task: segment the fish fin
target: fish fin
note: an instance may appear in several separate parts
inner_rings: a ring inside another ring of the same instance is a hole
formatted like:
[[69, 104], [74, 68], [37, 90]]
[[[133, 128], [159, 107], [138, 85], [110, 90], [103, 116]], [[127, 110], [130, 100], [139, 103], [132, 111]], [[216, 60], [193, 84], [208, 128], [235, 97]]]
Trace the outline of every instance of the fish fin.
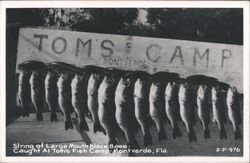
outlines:
[[210, 122], [211, 122], [209, 110], [209, 107], [206, 107], [205, 117], [207, 122], [208, 125]]
[[163, 124], [170, 124], [170, 121], [167, 117], [165, 113], [160, 113], [160, 118]]
[[130, 147], [132, 149], [139, 149], [140, 147], [136, 141], [133, 143], [128, 143], [128, 147]]
[[20, 95], [16, 96], [16, 99], [18, 103], [16, 103], [20, 105], [18, 106], [22, 106], [21, 99]]
[[24, 117], [28, 116], [26, 117], [29, 117], [29, 113], [25, 108], [22, 112], [22, 116]]
[[173, 139], [176, 139], [177, 137], [181, 137], [182, 135], [180, 130], [178, 126], [174, 128], [173, 129]]
[[50, 120], [51, 122], [58, 121], [57, 114], [55, 113], [51, 113], [50, 116]]
[[196, 121], [195, 110], [193, 107], [191, 110], [191, 121], [192, 125], [196, 125]]
[[[137, 142], [131, 143], [129, 142], [127, 145], [127, 146], [129, 149], [139, 149], [140, 147]], [[131, 150], [128, 152], [128, 156], [135, 156], [135, 154], [131, 151], [133, 150]]]
[[158, 141], [167, 140], [167, 136], [164, 130], [165, 129], [163, 129], [159, 131], [158, 136]]
[[202, 120], [200, 120], [200, 124], [203, 126]]
[[216, 122], [215, 117], [213, 117], [212, 122], [215, 123]]
[[227, 136], [224, 126], [222, 126], [220, 132], [220, 139], [227, 139]]
[[116, 140], [112, 140], [114, 141], [109, 141], [108, 144], [109, 153], [113, 153], [114, 149], [114, 146], [118, 144]]
[[227, 121], [226, 110], [227, 109], [223, 108], [221, 113], [222, 115], [222, 120], [224, 124], [227, 124], [228, 120]]
[[138, 143], [134, 137], [132, 140], [132, 142], [128, 142], [127, 146], [132, 149], [139, 149], [140, 147]]
[[209, 128], [208, 128], [204, 130], [204, 138], [206, 139], [211, 138], [210, 132]]
[[98, 130], [99, 124], [95, 123], [94, 123], [93, 127], [93, 131], [95, 134]]
[[185, 128], [186, 126], [186, 125], [184, 121], [182, 119], [181, 123]]
[[146, 147], [153, 144], [152, 136], [149, 134], [143, 136], [144, 146]]
[[74, 113], [76, 118], [78, 118], [79, 117], [76, 111], [72, 111], [71, 113], [75, 112]]
[[154, 122], [150, 116], [147, 116], [146, 118], [146, 122], [149, 127], [150, 125], [150, 127], [154, 125]]
[[242, 123], [242, 119], [241, 116], [240, 111], [237, 111], [237, 118], [238, 124], [241, 124]]
[[65, 124], [65, 130], [72, 129], [74, 128], [73, 125], [71, 118], [70, 120], [67, 121], [66, 119]]
[[[131, 118], [128, 120], [131, 120], [131, 124], [130, 122], [129, 125], [132, 131], [135, 133], [136, 133], [140, 130], [140, 126], [137, 121], [136, 119]], [[130, 126], [130, 125], [131, 125], [132, 126]]]
[[42, 121], [43, 121], [43, 117], [42, 113], [36, 113], [36, 116], [37, 122]]
[[80, 132], [87, 131], [89, 131], [89, 128], [87, 123], [85, 119], [83, 120], [81, 120], [79, 126]]
[[239, 128], [238, 127], [234, 133], [234, 139], [237, 140], [242, 139], [242, 137], [241, 132]]
[[167, 116], [166, 121], [166, 123], [169, 124], [171, 124], [171, 122]]
[[[175, 113], [176, 119], [177, 121], [181, 121], [182, 119], [180, 115], [180, 109], [179, 102], [177, 102], [175, 104]], [[178, 101], [178, 99], [176, 100]]]
[[182, 121], [180, 114], [179, 113], [176, 117], [176, 119], [178, 122]]
[[207, 124], [210, 124], [211, 120], [209, 116], [209, 112], [207, 116], [206, 115], [207, 120]]
[[188, 134], [188, 138], [190, 143], [194, 141], [195, 143], [197, 140], [197, 138], [195, 133], [193, 129], [192, 128]]
[[20, 97], [18, 97], [18, 104], [16, 105], [22, 106], [22, 103]]
[[104, 135], [106, 135], [106, 130], [102, 127], [100, 123], [94, 123], [93, 130], [94, 133], [98, 132], [96, 131], [103, 132]]

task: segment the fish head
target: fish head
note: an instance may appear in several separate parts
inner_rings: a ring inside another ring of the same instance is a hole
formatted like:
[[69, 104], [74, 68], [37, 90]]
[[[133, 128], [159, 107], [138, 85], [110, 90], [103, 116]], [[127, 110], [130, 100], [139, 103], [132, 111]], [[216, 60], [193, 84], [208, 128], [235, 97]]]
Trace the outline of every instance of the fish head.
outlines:
[[140, 83], [142, 86], [146, 85], [146, 81], [144, 80], [139, 79]]
[[31, 73], [28, 71], [22, 70], [21, 69], [20, 74], [25, 75], [27, 75]]
[[37, 71], [32, 71], [32, 72], [33, 77], [37, 77], [41, 74]]
[[182, 100], [186, 100], [190, 97], [188, 96], [189, 90], [189, 85], [186, 83], [181, 83], [180, 86], [179, 91], [178, 95], [179, 93], [179, 98], [184, 99]]
[[146, 86], [147, 83], [146, 80], [139, 78], [138, 78], [135, 83], [137, 84], [134, 84], [138, 87], [142, 87]]
[[107, 83], [109, 84], [113, 84], [115, 82], [115, 78], [112, 76], [111, 76], [107, 78]]
[[64, 73], [62, 73], [60, 77], [61, 77], [62, 80], [66, 80], [70, 77], [66, 74]]
[[228, 91], [227, 92], [227, 99], [232, 101], [232, 102], [236, 101], [236, 98], [238, 93], [236, 87], [229, 87]]
[[235, 87], [229, 87], [228, 92], [234, 95], [238, 94], [237, 93], [237, 88]]
[[165, 94], [166, 96], [171, 97], [173, 94], [176, 86], [175, 82], [168, 82], [168, 83], [165, 90]]
[[147, 79], [144, 79], [138, 78], [134, 85], [134, 95], [141, 98], [146, 98], [149, 94], [149, 83], [145, 80]]
[[182, 87], [183, 91], [188, 92], [189, 90], [189, 84], [190, 83], [186, 82], [182, 84]]
[[84, 75], [82, 74], [78, 73], [75, 75], [78, 81], [83, 81], [84, 79]]
[[197, 93], [197, 95], [202, 93], [203, 91], [204, 93], [204, 89], [202, 85], [199, 85]]
[[107, 83], [107, 76], [105, 75], [103, 79], [102, 83]]
[[76, 73], [72, 81], [72, 83], [75, 82], [79, 81], [78, 80], [78, 75]]
[[20, 70], [19, 78], [24, 78], [25, 79], [30, 77], [31, 73], [32, 72], [22, 70], [21, 72]]
[[154, 90], [157, 89], [157, 86], [155, 82], [152, 82], [150, 89], [150, 90]]
[[179, 87], [179, 91], [180, 93], [183, 92], [185, 88], [183, 83], [181, 83]]
[[184, 88], [188, 89], [189, 87], [189, 83], [188, 82], [184, 82], [183, 87], [184, 85]]
[[19, 79], [19, 84], [28, 83], [31, 77], [31, 72], [25, 71], [22, 70], [22, 72], [21, 70], [18, 79], [19, 77], [18, 81]]
[[62, 73], [61, 75], [61, 79], [62, 81], [68, 83], [66, 82], [70, 82], [74, 79], [75, 75], [66, 73]]
[[164, 92], [163, 90], [162, 92], [161, 83], [159, 82], [152, 82], [150, 89], [150, 96], [154, 98], [158, 97], [159, 95], [160, 94]]
[[20, 71], [19, 75], [19, 79], [21, 79], [25, 76], [26, 72], [24, 71]]
[[199, 85], [197, 93], [196, 93], [198, 98], [200, 99], [204, 99], [207, 95], [207, 86], [202, 84], [200, 85]]
[[54, 73], [50, 72], [48, 72], [46, 76], [45, 81], [49, 83], [53, 82], [55, 80], [56, 76]]
[[40, 81], [45, 79], [45, 75], [44, 72], [38, 71], [32, 71], [31, 80]]
[[217, 101], [220, 95], [220, 89], [218, 85], [214, 86], [213, 86], [211, 90], [212, 98], [213, 101]]
[[91, 75], [93, 80], [97, 81], [100, 80], [100, 76], [101, 78], [100, 74], [96, 73], [92, 73]]
[[204, 92], [207, 88], [207, 86], [202, 84], [200, 86], [199, 84], [198, 91]]
[[131, 87], [132, 85], [132, 79], [129, 77], [122, 78], [124, 77], [120, 78], [122, 79], [122, 83], [123, 87], [128, 88], [126, 87]]
[[58, 78], [57, 84], [58, 83], [62, 82], [63, 78], [62, 79], [62, 74], [58, 74], [59, 77]]
[[113, 85], [114, 81], [115, 83], [115, 78], [111, 75], [105, 75], [103, 81], [101, 82], [105, 85], [106, 85], [110, 86]]
[[162, 87], [161, 86], [161, 82], [160, 81], [156, 81], [152, 83], [152, 86], [158, 88]]

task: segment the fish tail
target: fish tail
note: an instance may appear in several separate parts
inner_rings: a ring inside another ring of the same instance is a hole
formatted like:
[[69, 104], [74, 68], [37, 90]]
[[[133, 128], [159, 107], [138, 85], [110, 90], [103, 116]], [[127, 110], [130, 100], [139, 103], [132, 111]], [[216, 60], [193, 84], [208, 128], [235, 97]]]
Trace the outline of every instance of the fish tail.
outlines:
[[220, 139], [227, 139], [227, 135], [224, 127], [222, 125], [220, 132]]
[[242, 139], [242, 137], [241, 132], [239, 128], [238, 127], [234, 133], [234, 139], [237, 140]]
[[24, 109], [23, 108], [22, 115], [23, 117], [27, 117], [25, 116], [29, 117], [29, 113], [28, 110]]
[[208, 129], [207, 127], [204, 131], [204, 138], [206, 139], [211, 138], [210, 133], [209, 127]]
[[161, 129], [158, 133], [158, 141], [167, 140], [167, 136], [164, 130], [165, 129]]
[[197, 138], [195, 133], [193, 129], [192, 128], [188, 134], [188, 138], [190, 143], [194, 141], [195, 143], [197, 140]]
[[81, 120], [80, 121], [79, 127], [80, 131], [80, 132], [87, 131], [89, 131], [89, 128], [87, 123], [85, 119]]
[[112, 140], [111, 142], [111, 139], [108, 143], [108, 145], [109, 153], [113, 153], [115, 145], [119, 144], [118, 143], [116, 140], [116, 139]]
[[70, 120], [66, 120], [65, 123], [65, 130], [72, 129], [74, 128], [73, 125], [71, 118]]
[[50, 116], [50, 120], [51, 122], [58, 121], [57, 115], [54, 111], [54, 113], [51, 113]]
[[152, 136], [149, 134], [147, 134], [143, 136], [144, 144], [145, 148], [146, 147], [153, 144]]
[[79, 117], [76, 111], [72, 111], [71, 113], [75, 112], [74, 113], [76, 118], [78, 118]]
[[140, 147], [138, 143], [134, 137], [131, 142], [128, 142], [128, 147], [132, 149], [139, 149]]
[[19, 96], [18, 101], [18, 103], [22, 106], [23, 105], [21, 100]]
[[173, 139], [176, 139], [177, 137], [181, 137], [182, 135], [180, 130], [178, 126], [174, 127], [176, 128], [173, 128], [173, 134], [172, 132]]
[[42, 121], [43, 121], [43, 117], [42, 113], [36, 113], [36, 116], [37, 122]]
[[[134, 149], [139, 149], [140, 147], [136, 140], [135, 139], [134, 137], [132, 140], [132, 142], [128, 142], [127, 146], [129, 147], [127, 148]], [[128, 156], [135, 156], [135, 155], [132, 151], [128, 151]]]
[[94, 133], [98, 132], [96, 131], [103, 132], [104, 135], [106, 135], [106, 130], [102, 127], [100, 123], [94, 123], [93, 130]]

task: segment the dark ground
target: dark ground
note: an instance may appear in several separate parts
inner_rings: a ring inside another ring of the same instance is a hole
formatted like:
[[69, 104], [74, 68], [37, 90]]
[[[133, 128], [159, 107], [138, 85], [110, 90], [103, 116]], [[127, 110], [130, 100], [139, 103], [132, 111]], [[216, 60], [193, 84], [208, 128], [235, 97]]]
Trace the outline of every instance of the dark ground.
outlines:
[[[44, 122], [36, 122], [35, 118], [35, 114], [31, 114], [29, 118], [25, 118], [21, 117], [6, 127], [6, 152], [7, 156], [21, 156], [19, 155], [27, 156], [27, 154], [18, 154], [13, 153], [13, 144], [18, 142], [21, 144], [37, 144], [44, 142], [50, 144], [74, 144], [79, 145], [83, 143], [89, 144], [93, 143], [100, 144], [106, 144], [107, 140], [107, 136], [105, 136], [101, 133], [93, 134], [92, 123], [89, 119], [88, 122], [91, 131], [81, 133], [76, 129], [68, 131], [64, 131], [64, 125], [63, 118], [61, 113], [56, 113], [59, 117], [59, 121], [55, 123], [51, 123], [49, 120], [49, 114], [44, 112]], [[210, 123], [211, 139], [205, 140], [203, 137], [203, 133], [202, 128], [200, 123], [196, 123], [194, 129], [197, 135], [198, 140], [197, 142], [189, 143], [187, 137], [186, 131], [183, 125], [180, 123], [180, 128], [183, 136], [174, 140], [171, 136], [172, 132], [169, 124], [165, 125], [165, 131], [167, 132], [168, 140], [159, 142], [157, 140], [156, 128], [151, 126], [151, 133], [153, 137], [153, 141], [154, 145], [147, 147], [154, 150], [157, 148], [162, 148], [167, 150], [167, 153], [163, 152], [156, 152], [148, 154], [142, 153], [134, 155], [137, 156], [243, 156], [243, 141], [239, 140], [235, 141], [233, 136], [234, 136], [232, 127], [229, 123], [225, 126], [228, 138], [225, 140], [220, 140], [217, 126], [213, 123]], [[103, 154], [89, 154], [91, 153], [83, 154], [72, 153], [66, 154], [39, 153], [31, 156], [103, 156]], [[138, 141], [142, 148], [144, 148], [143, 145], [141, 132], [138, 132], [136, 136]], [[222, 152], [222, 148], [239, 148], [241, 152], [232, 152], [229, 150]], [[122, 134], [119, 139], [120, 144], [125, 144], [125, 140]], [[73, 118], [75, 128], [78, 128], [77, 118]], [[105, 154], [105, 156], [121, 156], [117, 153], [112, 154]], [[218, 148], [220, 148], [220, 153], [215, 150]], [[126, 154], [122, 154], [122, 156], [126, 156]], [[241, 130], [242, 132], [242, 126], [240, 126]]]

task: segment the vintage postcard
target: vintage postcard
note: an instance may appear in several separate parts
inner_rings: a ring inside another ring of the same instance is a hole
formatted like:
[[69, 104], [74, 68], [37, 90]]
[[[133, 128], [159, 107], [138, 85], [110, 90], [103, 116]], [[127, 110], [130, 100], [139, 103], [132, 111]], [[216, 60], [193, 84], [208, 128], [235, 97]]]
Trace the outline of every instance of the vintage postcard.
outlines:
[[196, 161], [209, 162], [249, 162], [249, 2], [244, 1], [167, 1], [23, 1], [1, 1], [1, 73], [5, 78], [1, 81], [2, 94], [1, 125], [2, 133], [0, 162], [131, 162], [192, 162]]

